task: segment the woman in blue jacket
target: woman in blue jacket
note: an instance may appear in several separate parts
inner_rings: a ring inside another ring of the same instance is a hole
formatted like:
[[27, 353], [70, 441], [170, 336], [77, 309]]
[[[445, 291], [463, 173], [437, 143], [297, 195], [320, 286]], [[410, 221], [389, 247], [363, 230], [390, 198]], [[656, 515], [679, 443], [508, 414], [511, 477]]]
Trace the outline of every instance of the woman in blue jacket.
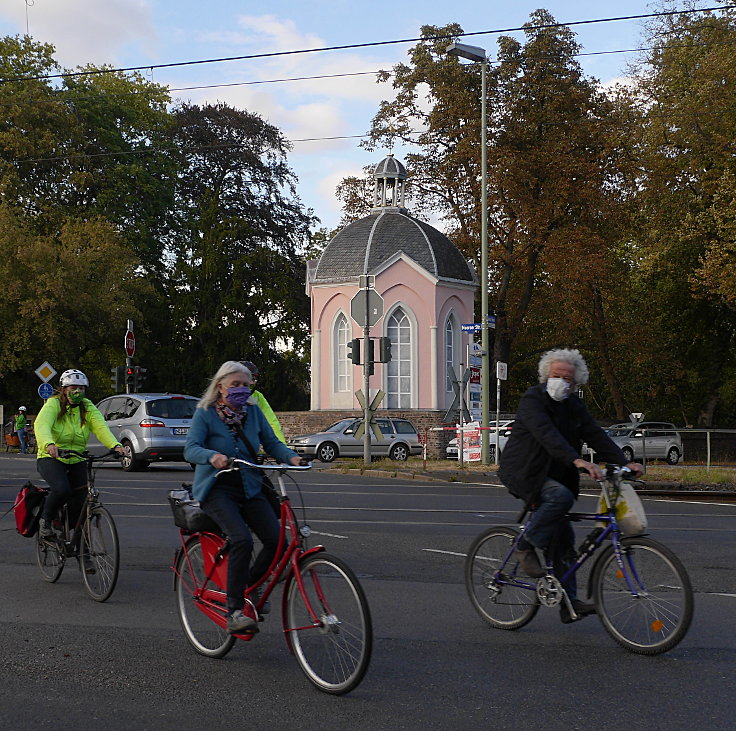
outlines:
[[[296, 465], [300, 464], [300, 457], [277, 438], [262, 412], [251, 397], [252, 376], [249, 370], [238, 361], [227, 361], [220, 367], [200, 400], [189, 431], [184, 455], [186, 460], [196, 465], [193, 492], [205, 512], [216, 521], [230, 541], [227, 578], [227, 632], [234, 633], [259, 631], [254, 606], [244, 598], [245, 589], [252, 583], [256, 583], [267, 570], [275, 554], [279, 536], [279, 523], [269, 502], [262, 490], [262, 473], [250, 467], [217, 476], [217, 472], [228, 467], [229, 459], [235, 457], [252, 461], [260, 446], [279, 461]], [[263, 546], [251, 570], [250, 563], [253, 548], [251, 530], [258, 536]]]

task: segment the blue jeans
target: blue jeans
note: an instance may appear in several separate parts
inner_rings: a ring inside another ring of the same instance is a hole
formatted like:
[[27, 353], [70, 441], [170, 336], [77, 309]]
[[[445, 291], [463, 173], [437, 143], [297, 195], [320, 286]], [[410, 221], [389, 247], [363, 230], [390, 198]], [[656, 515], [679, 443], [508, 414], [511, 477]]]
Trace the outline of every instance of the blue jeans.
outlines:
[[[262, 492], [252, 498], [247, 498], [242, 486], [238, 486], [216, 483], [201, 505], [202, 509], [218, 524], [230, 541], [228, 557], [227, 586], [227, 604], [228, 610], [242, 609], [244, 605], [244, 590], [252, 583], [256, 583], [266, 572], [275, 554], [278, 544], [280, 525], [269, 502]], [[257, 535], [263, 546], [251, 569], [250, 562], [253, 551], [253, 540], [249, 528]]]
[[[572, 491], [560, 483], [552, 479], [547, 479], [541, 489], [537, 507], [530, 520], [529, 527], [524, 535], [525, 540], [534, 546], [544, 550], [545, 558], [552, 562], [555, 575], [560, 578], [575, 560], [574, 533], [571, 523], [564, 518], [574, 505], [576, 498]], [[575, 574], [563, 586], [571, 600], [577, 598]]]
[[20, 447], [21, 453], [26, 453], [25, 431], [26, 430], [22, 429], [16, 432], [16, 436], [17, 435], [20, 443]]

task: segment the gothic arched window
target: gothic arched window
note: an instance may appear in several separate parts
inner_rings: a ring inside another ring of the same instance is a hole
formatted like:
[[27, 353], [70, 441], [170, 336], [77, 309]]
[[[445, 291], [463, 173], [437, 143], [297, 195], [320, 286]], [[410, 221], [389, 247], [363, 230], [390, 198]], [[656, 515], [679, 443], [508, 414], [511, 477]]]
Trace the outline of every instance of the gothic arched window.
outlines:
[[411, 361], [412, 345], [412, 335], [410, 321], [403, 309], [399, 307], [390, 315], [387, 325], [387, 335], [391, 341], [392, 347], [392, 359], [387, 365], [387, 408], [410, 408], [412, 391], [412, 365]]
[[348, 392], [351, 388], [351, 363], [347, 356], [347, 344], [349, 341], [351, 333], [349, 324], [346, 317], [341, 313], [335, 321], [334, 330], [334, 344], [333, 348], [334, 358], [334, 388], [336, 392]]

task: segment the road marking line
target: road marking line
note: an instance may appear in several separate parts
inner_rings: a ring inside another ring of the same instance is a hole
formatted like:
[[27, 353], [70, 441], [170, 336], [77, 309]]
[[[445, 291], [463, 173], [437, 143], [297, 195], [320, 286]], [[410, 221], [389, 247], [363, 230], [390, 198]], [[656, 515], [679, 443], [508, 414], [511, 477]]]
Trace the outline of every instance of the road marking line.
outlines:
[[316, 531], [312, 530], [312, 535], [316, 535], [340, 539], [348, 539], [349, 537], [347, 536]]
[[422, 551], [442, 554], [463, 557], [467, 557], [467, 554], [450, 551], [435, 549], [430, 549], [424, 548]]

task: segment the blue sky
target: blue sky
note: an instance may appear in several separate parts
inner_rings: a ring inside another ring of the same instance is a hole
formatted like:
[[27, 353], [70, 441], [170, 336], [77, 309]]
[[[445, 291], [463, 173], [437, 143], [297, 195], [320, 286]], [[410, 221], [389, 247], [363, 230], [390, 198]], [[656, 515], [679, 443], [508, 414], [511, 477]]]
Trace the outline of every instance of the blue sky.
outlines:
[[[537, 7], [545, 7], [561, 22], [642, 14], [655, 11], [660, 3], [632, 0], [605, 3], [574, 0], [524, 1], [464, 0], [456, 4], [438, 0], [355, 2], [351, 0], [274, 0], [271, 4], [226, 0], [211, 3], [193, 0], [0, 0], [0, 35], [25, 34], [56, 46], [58, 60], [67, 68], [89, 63], [128, 67], [391, 40], [418, 37], [423, 24], [442, 25], [456, 21], [468, 32], [519, 27]], [[294, 142], [289, 161], [299, 178], [299, 195], [328, 228], [336, 226], [341, 215], [333, 190], [342, 177], [360, 173], [363, 166], [380, 161], [386, 151], [370, 153], [358, 148], [359, 139], [327, 140], [323, 138], [364, 135], [381, 99], [391, 98], [390, 84], [377, 84], [373, 75], [260, 84], [246, 82], [357, 72], [374, 72], [404, 60], [412, 43], [153, 70], [148, 77], [173, 89], [203, 85], [236, 84], [245, 85], [172, 91], [172, 97], [198, 103], [222, 101], [260, 114]], [[575, 27], [584, 52], [611, 51], [636, 48], [642, 41], [642, 21], [620, 21]], [[606, 83], [625, 75], [632, 53], [584, 56], [580, 58], [587, 73]], [[493, 58], [497, 34], [471, 36], [465, 42], [487, 48]], [[701, 8], [716, 4], [703, 1]]]

